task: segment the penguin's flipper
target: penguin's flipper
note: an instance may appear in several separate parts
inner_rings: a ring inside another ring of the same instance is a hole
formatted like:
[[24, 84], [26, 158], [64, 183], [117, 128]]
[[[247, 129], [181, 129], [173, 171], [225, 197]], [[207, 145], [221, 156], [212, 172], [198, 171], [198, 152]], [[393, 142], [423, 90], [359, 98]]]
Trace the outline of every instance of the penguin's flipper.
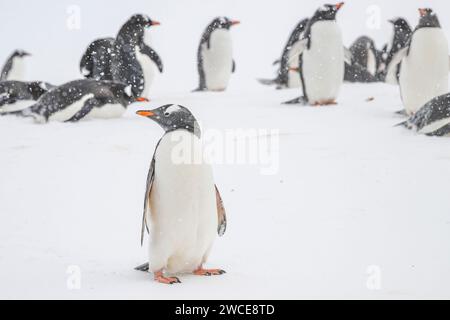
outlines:
[[236, 69], [236, 64], [234, 58], [232, 61], [232, 73], [234, 73]]
[[149, 272], [149, 263], [147, 263], [149, 262], [145, 263], [134, 268], [135, 270], [145, 272]]
[[306, 97], [305, 96], [300, 96], [300, 97], [281, 103], [284, 104], [295, 104], [308, 105], [309, 103]]
[[6, 81], [8, 78], [8, 76], [12, 68], [12, 65], [13, 63], [11, 58], [10, 57], [4, 65], [1, 71], [0, 76], [0, 81]]
[[218, 234], [219, 236], [223, 236], [226, 230], [227, 226], [227, 222], [226, 213], [222, 199], [219, 191], [217, 187], [218, 186], [215, 186], [216, 196], [217, 211], [218, 217]]
[[162, 61], [160, 57], [156, 52], [155, 50], [154, 50], [150, 47], [144, 44], [142, 48], [141, 49], [141, 53], [146, 55], [157, 65], [158, 69], [160, 72], [161, 74], [163, 71], [163, 65]]
[[199, 85], [197, 89], [193, 90], [193, 92], [204, 91], [206, 90], [206, 84], [205, 73], [203, 67], [203, 57], [202, 52], [203, 46], [204, 45], [200, 44], [197, 54], [197, 65], [199, 76]]
[[99, 102], [97, 99], [93, 98], [86, 100], [82, 108], [69, 119], [63, 122], [77, 122], [84, 118], [85, 116], [91, 112], [91, 110], [99, 104]]
[[155, 149], [155, 152], [152, 159], [147, 178], [146, 188], [144, 200], [144, 205], [142, 222], [141, 231], [141, 246], [143, 245], [143, 241], [145, 232], [146, 229], [148, 234], [149, 231], [147, 219], [147, 216], [150, 212], [150, 196], [154, 179], [155, 171], [155, 158], [156, 150], [160, 142], [159, 141]]
[[353, 56], [352, 52], [348, 49], [349, 48], [344, 47], [344, 61], [350, 65], [352, 64]]
[[298, 41], [298, 46], [297, 51], [293, 54], [291, 55], [290, 59], [288, 59], [287, 63], [291, 62], [292, 59], [301, 55], [306, 48], [307, 50], [309, 40], [308, 38], [304, 38], [304, 39]]

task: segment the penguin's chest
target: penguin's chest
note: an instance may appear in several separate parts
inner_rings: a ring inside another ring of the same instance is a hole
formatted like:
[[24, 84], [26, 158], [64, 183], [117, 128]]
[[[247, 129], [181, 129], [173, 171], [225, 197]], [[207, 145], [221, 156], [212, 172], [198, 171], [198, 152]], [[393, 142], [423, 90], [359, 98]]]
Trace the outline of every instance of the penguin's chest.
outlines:
[[306, 93], [310, 103], [323, 102], [336, 99], [344, 78], [344, 51], [341, 30], [335, 21], [323, 21], [314, 23], [311, 29], [311, 47], [302, 53], [302, 65], [303, 79], [305, 82]]
[[400, 75], [400, 85], [402, 98], [406, 111], [410, 114], [414, 113], [430, 100], [437, 96], [447, 93], [448, 89], [448, 76], [449, 68], [448, 45], [446, 37], [441, 28], [422, 28], [414, 33], [410, 48], [409, 55], [403, 58]]
[[[298, 41], [292, 45], [288, 56], [289, 60], [288, 67], [293, 68], [298, 68], [299, 66], [299, 55], [298, 53], [300, 49], [300, 42]], [[299, 72], [289, 70], [288, 73], [288, 88], [297, 88], [301, 86], [301, 80]]]
[[13, 60], [12, 67], [9, 73], [8, 72], [7, 80], [25, 81], [25, 66], [24, 59], [22, 58], [14, 58]]
[[142, 70], [143, 81], [144, 83], [143, 89], [142, 96], [147, 97], [149, 97], [150, 89], [154, 79], [156, 71], [156, 67], [155, 63], [151, 60], [149, 56], [146, 55], [141, 53], [139, 47], [136, 47], [135, 50], [136, 58]]
[[205, 76], [206, 85], [209, 90], [225, 90], [228, 84], [232, 71], [233, 64], [232, 51], [232, 45], [231, 36], [228, 30], [219, 29], [212, 32], [210, 36], [210, 45], [209, 50], [206, 43], [202, 45], [203, 68]]
[[[218, 220], [212, 169], [210, 165], [197, 160], [201, 158], [203, 151], [200, 140], [192, 134], [183, 130], [177, 130], [164, 136], [159, 145], [155, 155], [155, 175], [150, 200], [152, 228], [151, 249], [156, 253], [160, 252], [167, 257], [167, 271], [172, 272], [188, 272], [197, 268], [205, 258], [216, 236]], [[153, 260], [157, 261], [160, 257], [155, 256]]]

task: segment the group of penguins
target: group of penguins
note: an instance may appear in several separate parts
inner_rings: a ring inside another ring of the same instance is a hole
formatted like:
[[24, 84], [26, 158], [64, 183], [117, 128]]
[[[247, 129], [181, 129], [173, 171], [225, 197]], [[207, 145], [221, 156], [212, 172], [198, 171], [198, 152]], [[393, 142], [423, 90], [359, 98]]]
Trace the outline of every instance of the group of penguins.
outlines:
[[[343, 82], [389, 82], [399, 86], [405, 113], [410, 118], [401, 125], [428, 135], [447, 135], [450, 131], [450, 95], [448, 91], [449, 56], [447, 40], [436, 15], [431, 9], [420, 9], [419, 25], [412, 31], [405, 19], [399, 18], [391, 21], [394, 27], [394, 39], [380, 51], [376, 50], [374, 42], [367, 37], [361, 37], [348, 50], [344, 47], [336, 16], [344, 3], [322, 5], [312, 17], [301, 21], [291, 35], [280, 59], [275, 62], [278, 67], [277, 77], [272, 80], [259, 80], [265, 84], [274, 85], [278, 88], [302, 88], [301, 97], [286, 102], [314, 106], [335, 104]], [[173, 161], [174, 153], [190, 154], [193, 159], [202, 159], [201, 129], [194, 115], [185, 106], [168, 104], [152, 110], [141, 110], [136, 113], [154, 121], [165, 131], [156, 146], [147, 177], [141, 233], [141, 245], [146, 229], [149, 234], [149, 262], [137, 267], [140, 271], [152, 272], [156, 281], [165, 284], [180, 283], [180, 278], [173, 276], [180, 273], [191, 273], [202, 276], [223, 275], [225, 270], [203, 268], [216, 237], [225, 234], [227, 219], [221, 195], [214, 181], [212, 167], [207, 162], [195, 163]], [[32, 117], [38, 122], [58, 121], [73, 122], [88, 118], [107, 118], [120, 117], [131, 103], [148, 101], [149, 90], [155, 73], [164, 71], [161, 58], [144, 40], [145, 29], [160, 24], [141, 14], [132, 16], [122, 27], [115, 38], [105, 38], [94, 41], [89, 45], [80, 62], [80, 71], [84, 78], [58, 86], [43, 82], [26, 82], [21, 77], [22, 61], [30, 54], [18, 50], [9, 58], [2, 71], [0, 82], [0, 114]], [[202, 35], [198, 50], [199, 91], [224, 91], [235, 68], [229, 29], [240, 22], [220, 16], [211, 22]], [[180, 138], [190, 142], [180, 150]]]

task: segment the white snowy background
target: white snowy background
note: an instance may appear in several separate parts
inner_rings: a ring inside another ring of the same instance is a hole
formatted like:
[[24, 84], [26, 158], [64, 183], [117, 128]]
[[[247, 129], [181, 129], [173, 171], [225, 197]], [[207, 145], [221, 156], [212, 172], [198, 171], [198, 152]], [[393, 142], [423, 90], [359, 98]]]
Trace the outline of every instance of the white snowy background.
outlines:
[[[450, 139], [420, 136], [392, 126], [403, 120], [392, 112], [401, 108], [398, 87], [382, 84], [344, 85], [336, 107], [313, 108], [279, 105], [283, 101], [299, 96], [299, 90], [278, 91], [259, 85], [255, 78], [274, 76], [273, 60], [278, 58], [291, 30], [300, 19], [311, 15], [322, 2], [293, 0], [264, 1], [210, 0], [168, 1], [17, 0], [0, 2], [0, 64], [17, 47], [34, 54], [28, 61], [28, 78], [59, 84], [78, 78], [79, 59], [89, 42], [99, 37], [113, 36], [132, 13], [146, 13], [163, 24], [151, 29], [151, 44], [163, 59], [165, 72], [156, 79], [149, 104], [132, 106], [123, 119], [63, 124], [37, 125], [27, 120], [8, 117], [0, 118], [0, 298], [136, 298], [140, 299], [269, 298], [277, 299], [320, 298], [450, 298]], [[279, 170], [273, 175], [262, 175], [257, 165], [215, 165], [215, 175], [227, 208], [229, 223], [226, 235], [217, 240], [208, 266], [226, 269], [227, 275], [211, 278], [181, 275], [182, 285], [165, 286], [152, 281], [151, 275], [134, 271], [133, 267], [147, 260], [147, 251], [138, 244], [143, 196], [147, 171], [152, 153], [162, 131], [156, 124], [133, 114], [139, 108], [152, 108], [167, 103], [178, 103], [191, 108], [205, 129], [279, 129]], [[438, 14], [444, 29], [450, 37], [450, 6], [447, 1], [421, 1], [349, 0], [338, 15], [346, 46], [360, 35], [372, 36], [380, 49], [391, 37], [391, 26], [385, 20], [403, 15], [415, 26], [419, 7], [432, 7]], [[243, 22], [232, 30], [237, 71], [232, 78], [229, 90], [224, 93], [189, 93], [197, 85], [196, 52], [201, 33], [213, 17], [225, 15]], [[73, 28], [72, 19], [79, 12], [80, 28]], [[79, 273], [80, 288], [70, 285]]]

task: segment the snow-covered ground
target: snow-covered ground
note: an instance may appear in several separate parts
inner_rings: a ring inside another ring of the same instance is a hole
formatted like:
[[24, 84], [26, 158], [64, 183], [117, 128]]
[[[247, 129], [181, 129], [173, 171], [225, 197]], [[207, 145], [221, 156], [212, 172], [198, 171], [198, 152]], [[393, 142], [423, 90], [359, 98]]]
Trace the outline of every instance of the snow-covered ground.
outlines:
[[[337, 106], [318, 108], [287, 106], [279, 103], [300, 95], [297, 90], [278, 91], [258, 85], [254, 78], [272, 75], [271, 62], [276, 58], [295, 22], [312, 13], [321, 2], [277, 1], [255, 11], [257, 0], [241, 5], [242, 1], [167, 1], [165, 5], [131, 0], [128, 6], [110, 5], [110, 1], [97, 1], [94, 9], [109, 4], [99, 24], [90, 10], [93, 1], [46, 1], [54, 6], [18, 0], [13, 3], [0, 2], [0, 29], [4, 40], [0, 53], [2, 59], [18, 46], [35, 53], [30, 68], [30, 78], [60, 83], [77, 77], [78, 58], [89, 41], [99, 36], [113, 34], [131, 13], [151, 10], [150, 15], [163, 23], [152, 39], [168, 69], [156, 80], [151, 103], [133, 105], [122, 119], [62, 124], [37, 125], [27, 120], [10, 117], [0, 119], [0, 298], [136, 298], [141, 299], [290, 298], [450, 298], [450, 139], [419, 136], [395, 125], [403, 119], [393, 113], [402, 107], [397, 87], [381, 84], [344, 86]], [[227, 275], [210, 278], [181, 276], [182, 285], [166, 286], [153, 282], [151, 275], [134, 271], [133, 267], [147, 260], [147, 250], [139, 245], [143, 196], [147, 171], [153, 150], [163, 131], [154, 123], [135, 114], [136, 109], [156, 107], [168, 103], [177, 103], [190, 107], [206, 131], [216, 129], [224, 133], [238, 129], [259, 130], [278, 130], [279, 147], [274, 160], [278, 167], [274, 175], [262, 175], [263, 165], [215, 164], [215, 177], [224, 199], [229, 221], [227, 233], [216, 241], [208, 266], [225, 268]], [[242, 25], [233, 30], [237, 68], [229, 91], [224, 93], [188, 93], [196, 85], [195, 52], [202, 29], [217, 14], [226, 14], [242, 21]], [[417, 19], [416, 7], [426, 4], [437, 9], [445, 29], [450, 26], [446, 21], [449, 17], [446, 1], [395, 1], [348, 1], [339, 18], [347, 45], [360, 34], [372, 34], [380, 46], [388, 39], [389, 27], [384, 21], [380, 30], [365, 28], [366, 8], [379, 3], [383, 20], [405, 13], [414, 25]], [[82, 10], [81, 30], [65, 30], [66, 9], [77, 2]], [[173, 49], [175, 37], [180, 40], [182, 50]], [[201, 5], [206, 8], [188, 11]]]

